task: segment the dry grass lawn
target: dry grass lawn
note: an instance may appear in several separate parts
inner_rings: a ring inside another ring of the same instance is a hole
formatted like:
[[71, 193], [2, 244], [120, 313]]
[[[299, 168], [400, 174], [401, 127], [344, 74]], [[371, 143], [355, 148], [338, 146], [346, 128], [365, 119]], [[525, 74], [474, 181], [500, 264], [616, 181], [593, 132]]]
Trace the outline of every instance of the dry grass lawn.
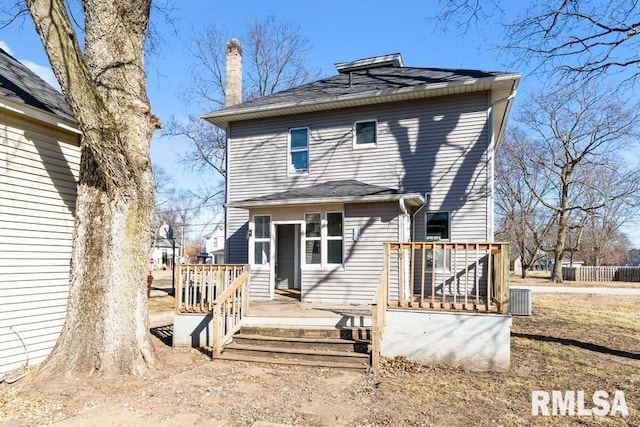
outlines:
[[[211, 426], [221, 419], [230, 425], [249, 426], [258, 421], [298, 425], [349, 426], [572, 426], [640, 426], [640, 297], [625, 297], [534, 293], [533, 298], [533, 316], [513, 318], [511, 370], [505, 373], [475, 372], [443, 366], [424, 366], [397, 359], [385, 361], [383, 370], [377, 374], [363, 374], [324, 369], [270, 365], [255, 366], [240, 362], [212, 361], [197, 350], [173, 349], [157, 340], [157, 350], [163, 365], [140, 378], [63, 378], [40, 383], [28, 378], [13, 385], [0, 384], [0, 425], [31, 426], [61, 422], [60, 426], [177, 425]], [[531, 394], [532, 390], [583, 390], [589, 399], [595, 390], [624, 391], [630, 417], [531, 417]]]

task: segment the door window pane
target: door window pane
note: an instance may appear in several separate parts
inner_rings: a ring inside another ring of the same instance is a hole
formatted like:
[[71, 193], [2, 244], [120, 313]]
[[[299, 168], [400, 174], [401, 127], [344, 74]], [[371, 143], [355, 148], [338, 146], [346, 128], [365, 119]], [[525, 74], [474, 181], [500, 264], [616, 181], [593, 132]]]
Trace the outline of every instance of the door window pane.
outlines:
[[270, 257], [270, 242], [265, 242], [260, 241], [255, 243], [255, 264], [268, 264]]
[[255, 228], [255, 238], [270, 238], [270, 216], [254, 216]]

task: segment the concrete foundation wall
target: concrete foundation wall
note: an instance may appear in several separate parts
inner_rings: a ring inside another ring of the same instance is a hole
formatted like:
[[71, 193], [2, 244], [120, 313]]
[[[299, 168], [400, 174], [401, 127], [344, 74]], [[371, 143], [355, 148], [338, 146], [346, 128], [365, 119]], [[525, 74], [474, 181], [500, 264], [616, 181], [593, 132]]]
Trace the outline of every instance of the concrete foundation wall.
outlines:
[[411, 360], [424, 363], [441, 363], [459, 366], [472, 370], [507, 371], [510, 366], [510, 339], [511, 317], [503, 315], [451, 313], [407, 310], [388, 310], [386, 324], [381, 347], [381, 354], [385, 357], [403, 356]]
[[207, 314], [177, 314], [174, 316], [173, 331], [173, 347], [191, 347], [196, 348], [210, 346], [212, 323], [212, 316]]

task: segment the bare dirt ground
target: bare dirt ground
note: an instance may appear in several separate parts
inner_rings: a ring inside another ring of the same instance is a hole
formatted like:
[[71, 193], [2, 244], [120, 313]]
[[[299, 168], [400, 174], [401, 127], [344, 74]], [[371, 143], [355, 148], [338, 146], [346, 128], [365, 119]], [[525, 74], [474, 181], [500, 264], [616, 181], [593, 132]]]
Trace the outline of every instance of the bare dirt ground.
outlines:
[[[424, 366], [398, 359], [385, 361], [382, 372], [374, 374], [315, 368], [268, 365], [251, 365], [243, 362], [211, 361], [209, 355], [195, 349], [174, 349], [169, 346], [171, 327], [154, 329], [155, 345], [160, 363], [143, 376], [107, 378], [101, 377], [65, 378], [37, 381], [33, 375], [13, 384], [0, 384], [0, 426], [58, 425], [63, 426], [250, 426], [260, 421], [290, 425], [349, 426], [516, 426], [577, 425], [640, 426], [640, 297], [626, 297], [556, 294], [533, 294], [534, 316], [513, 318], [511, 368], [507, 373], [473, 372], [445, 366]], [[584, 390], [589, 399], [585, 407], [592, 407], [590, 398], [595, 390], [623, 390], [630, 416], [531, 417], [531, 394], [533, 390]], [[167, 310], [171, 297], [153, 303], [156, 310]]]

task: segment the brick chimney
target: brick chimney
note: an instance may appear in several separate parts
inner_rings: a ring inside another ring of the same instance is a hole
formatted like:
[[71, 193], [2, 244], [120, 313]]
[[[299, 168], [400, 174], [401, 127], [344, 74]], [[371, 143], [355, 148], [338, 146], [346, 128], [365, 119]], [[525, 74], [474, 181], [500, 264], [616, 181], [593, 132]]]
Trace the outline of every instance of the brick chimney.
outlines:
[[242, 102], [242, 47], [237, 39], [233, 39], [226, 45], [226, 77], [225, 100], [225, 107], [229, 107], [238, 104]]

